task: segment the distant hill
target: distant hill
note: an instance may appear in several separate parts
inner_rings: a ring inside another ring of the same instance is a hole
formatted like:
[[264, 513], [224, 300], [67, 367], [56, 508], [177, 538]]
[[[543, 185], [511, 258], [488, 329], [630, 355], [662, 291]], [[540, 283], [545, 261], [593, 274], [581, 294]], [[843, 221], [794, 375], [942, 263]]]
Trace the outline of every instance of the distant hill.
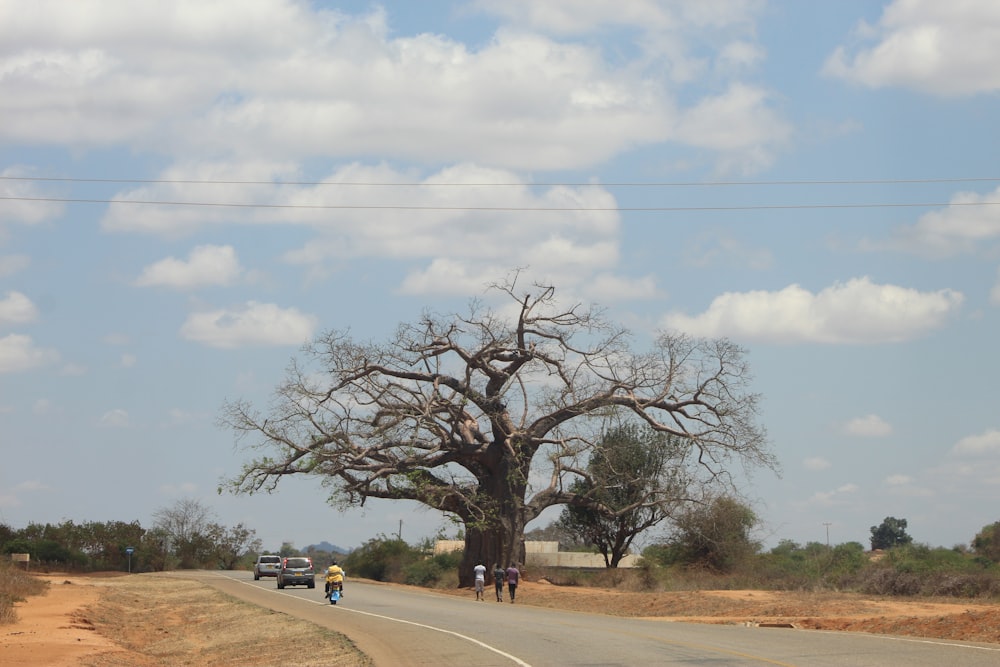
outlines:
[[310, 545], [306, 547], [306, 551], [312, 550], [340, 554], [346, 554], [350, 553], [351, 549], [341, 547], [330, 543], [326, 541], [324, 541], [317, 544]]

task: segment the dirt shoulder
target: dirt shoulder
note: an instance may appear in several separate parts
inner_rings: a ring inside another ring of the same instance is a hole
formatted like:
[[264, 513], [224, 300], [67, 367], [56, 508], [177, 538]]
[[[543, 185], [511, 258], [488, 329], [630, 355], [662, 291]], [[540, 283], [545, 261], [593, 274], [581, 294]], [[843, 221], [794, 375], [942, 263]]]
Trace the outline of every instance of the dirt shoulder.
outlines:
[[[292, 663], [277, 638], [291, 630], [292, 618], [267, 611], [267, 623], [261, 623], [261, 610], [191, 581], [147, 575], [49, 575], [49, 592], [18, 604], [18, 623], [0, 627], [0, 664], [7, 666], [157, 667], [176, 664], [251, 665], [255, 664], [362, 666], [372, 664], [344, 637], [317, 627], [309, 645], [315, 647]], [[791, 625], [797, 628], [866, 632], [1000, 644], [1000, 605], [956, 600], [918, 600], [869, 597], [849, 594], [742, 591], [626, 592], [556, 586], [542, 582], [523, 582], [519, 589], [518, 604], [625, 616], [723, 624]], [[457, 596], [475, 596], [471, 590], [438, 591]], [[301, 624], [293, 629], [301, 636]], [[270, 646], [279, 653], [269, 655]]]
[[0, 625], [0, 663], [6, 666], [39, 665], [66, 667], [77, 665], [80, 658], [116, 649], [116, 645], [111, 639], [98, 633], [84, 610], [99, 601], [102, 589], [93, 585], [91, 577], [53, 576], [45, 578], [52, 584], [46, 594], [31, 597], [15, 606], [18, 622], [12, 625]]
[[[48, 576], [51, 585], [46, 595], [32, 597], [17, 606], [18, 623], [0, 627], [0, 663], [6, 667], [22, 666], [69, 667], [167, 667], [180, 664], [210, 664], [217, 667], [278, 664], [290, 667], [369, 667], [372, 663], [343, 635], [311, 625], [306, 627], [296, 619], [235, 600], [214, 589], [189, 580], [151, 575], [117, 576]], [[309, 646], [309, 651], [288, 652], [286, 638], [293, 637]]]

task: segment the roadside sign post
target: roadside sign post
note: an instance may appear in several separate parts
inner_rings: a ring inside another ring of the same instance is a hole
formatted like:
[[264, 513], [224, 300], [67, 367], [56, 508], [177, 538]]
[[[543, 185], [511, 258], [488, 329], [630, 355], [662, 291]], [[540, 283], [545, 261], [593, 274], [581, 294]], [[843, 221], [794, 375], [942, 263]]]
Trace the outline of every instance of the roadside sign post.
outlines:
[[128, 559], [128, 573], [131, 573], [131, 558], [135, 548], [130, 546], [125, 549]]

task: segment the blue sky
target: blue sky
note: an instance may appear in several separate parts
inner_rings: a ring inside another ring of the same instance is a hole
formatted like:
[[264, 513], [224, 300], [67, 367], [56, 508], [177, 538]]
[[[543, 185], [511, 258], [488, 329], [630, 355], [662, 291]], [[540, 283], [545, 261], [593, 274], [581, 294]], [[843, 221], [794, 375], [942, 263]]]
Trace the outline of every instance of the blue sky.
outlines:
[[937, 547], [969, 542], [981, 527], [1000, 519], [1000, 418], [998, 414], [1000, 267], [999, 5], [988, 0], [944, 3], [928, 0], [810, 2], [605, 0], [369, 2], [0, 0], [0, 522], [19, 528], [30, 522], [140, 520], [184, 497], [205, 501], [224, 524], [247, 523], [270, 547], [323, 541], [351, 547], [383, 532], [416, 541], [448, 526], [438, 514], [411, 505], [382, 503], [342, 514], [327, 507], [318, 482], [290, 479], [271, 496], [219, 496], [215, 488], [248, 457], [216, 423], [223, 402], [244, 397], [263, 406], [303, 342], [330, 328], [349, 328], [358, 338], [380, 340], [425, 310], [454, 311], [516, 266], [558, 287], [561, 296], [602, 305], [643, 344], [658, 328], [729, 338], [746, 347], [780, 476], [760, 470], [743, 487], [762, 517], [761, 539], [868, 543], [869, 529], [888, 515], [907, 519], [912, 537]]

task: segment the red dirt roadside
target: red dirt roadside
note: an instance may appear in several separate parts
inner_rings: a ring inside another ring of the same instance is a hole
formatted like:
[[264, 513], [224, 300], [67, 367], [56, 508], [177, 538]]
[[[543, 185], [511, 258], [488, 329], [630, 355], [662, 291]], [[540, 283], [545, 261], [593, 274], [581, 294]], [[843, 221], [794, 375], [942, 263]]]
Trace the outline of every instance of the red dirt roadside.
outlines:
[[116, 649], [116, 645], [112, 640], [97, 633], [94, 626], [88, 619], [84, 609], [97, 603], [102, 589], [93, 585], [93, 577], [62, 576], [46, 576], [51, 585], [48, 594], [31, 597], [15, 606], [19, 621], [13, 625], [0, 626], [0, 663], [7, 667], [35, 666], [70, 667], [77, 665], [80, 658]]

